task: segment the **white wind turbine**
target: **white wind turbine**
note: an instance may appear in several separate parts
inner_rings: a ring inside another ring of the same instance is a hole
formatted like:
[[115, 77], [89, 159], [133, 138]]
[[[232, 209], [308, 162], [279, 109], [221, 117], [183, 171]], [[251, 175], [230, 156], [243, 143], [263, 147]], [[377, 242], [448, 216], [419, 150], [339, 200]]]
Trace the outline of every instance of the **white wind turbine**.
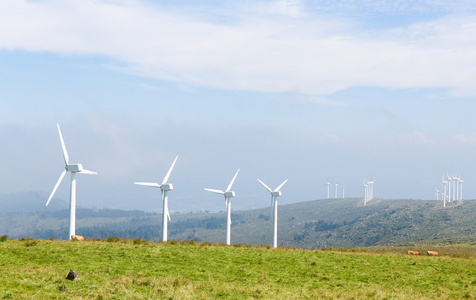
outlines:
[[57, 123], [57, 127], [60, 139], [63, 154], [65, 165], [65, 170], [61, 174], [45, 205], [47, 206], [53, 197], [60, 184], [67, 172], [71, 172], [71, 178], [70, 201], [70, 217], [69, 236], [69, 240], [71, 240], [73, 235], [75, 235], [75, 229], [76, 207], [76, 173], [89, 174], [94, 175], [98, 173], [91, 171], [83, 169], [82, 164], [78, 163], [73, 164], [69, 164], [69, 158], [59, 125]]
[[342, 186], [342, 197], [344, 200], [345, 196], [345, 188], [346, 187]]
[[338, 197], [337, 192], [338, 183], [335, 183], [335, 197], [337, 200], [337, 195]]
[[448, 183], [448, 202], [451, 202], [452, 198], [451, 200], [451, 189], [452, 181], [451, 183], [452, 178], [451, 177], [447, 175]]
[[328, 179], [326, 183], [327, 187], [327, 199], [329, 199], [330, 195], [330, 183]]
[[443, 190], [443, 194], [442, 199], [443, 197], [443, 207], [446, 207], [447, 193], [447, 189], [448, 181], [445, 181], [444, 179], [444, 175], [442, 179]]
[[240, 169], [238, 169], [233, 178], [228, 186], [225, 191], [214, 189], [204, 188], [204, 190], [224, 195], [225, 199], [225, 202], [227, 210], [227, 229], [226, 244], [230, 246], [230, 240], [231, 218], [231, 198], [235, 197], [235, 192], [231, 190], [233, 184], [237, 176]]
[[284, 184], [289, 180], [287, 179], [280, 185], [274, 190], [272, 190], [264, 183], [259, 179], [257, 180], [270, 192], [271, 196], [271, 203], [272, 207], [274, 204], [274, 233], [273, 244], [273, 248], [277, 248], [277, 220], [278, 216], [277, 211], [277, 197], [281, 196], [282, 194], [280, 190]]
[[177, 155], [174, 161], [164, 178], [161, 184], [157, 183], [143, 182], [134, 182], [134, 184], [139, 185], [157, 188], [161, 188], [161, 193], [163, 204], [163, 218], [162, 222], [163, 234], [162, 241], [165, 242], [167, 241], [167, 224], [168, 226], [167, 219], [171, 221], [170, 215], [168, 207], [168, 200], [167, 193], [173, 190], [173, 186], [172, 183], [169, 183], [168, 180], [170, 176], [178, 157]]
[[366, 205], [368, 200], [368, 185], [365, 181], [363, 185], [364, 189], [364, 205]]
[[453, 186], [453, 201], [457, 200], [456, 196], [455, 198], [457, 186], [456, 183], [457, 178], [454, 176], [452, 176]]
[[435, 190], [435, 196], [436, 200], [439, 200], [439, 192], [440, 192], [436, 187]]

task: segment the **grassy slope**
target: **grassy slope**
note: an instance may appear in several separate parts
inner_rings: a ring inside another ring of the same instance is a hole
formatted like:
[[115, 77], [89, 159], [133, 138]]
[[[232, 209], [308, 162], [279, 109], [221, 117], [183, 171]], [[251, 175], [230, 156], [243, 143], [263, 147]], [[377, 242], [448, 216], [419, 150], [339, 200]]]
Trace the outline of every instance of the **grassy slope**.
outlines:
[[[304, 298], [349, 299], [449, 299], [473, 298], [476, 293], [476, 258], [431, 257], [425, 256], [417, 257], [395, 254], [351, 252], [294, 250], [281, 248], [269, 250], [264, 247], [234, 247], [205, 243], [153, 243], [136, 240], [111, 242], [101, 241], [70, 242], [27, 240], [8, 240], [0, 243], [0, 298], [29, 299], [59, 298], [106, 299], [120, 298], [139, 299], [175, 298], [179, 299], [218, 298], [248, 299], [253, 298], [280, 299], [300, 299]], [[71, 268], [77, 270], [82, 280], [72, 282], [64, 279]]]

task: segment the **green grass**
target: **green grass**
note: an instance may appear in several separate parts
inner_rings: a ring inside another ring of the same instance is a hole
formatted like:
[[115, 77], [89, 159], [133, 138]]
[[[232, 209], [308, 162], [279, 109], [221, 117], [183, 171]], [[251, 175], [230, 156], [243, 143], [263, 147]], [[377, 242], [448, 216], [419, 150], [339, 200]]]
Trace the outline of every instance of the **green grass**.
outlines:
[[[201, 299], [205, 298], [246, 299], [462, 299], [474, 299], [476, 294], [476, 258], [457, 258], [449, 256], [433, 257], [426, 256], [416, 257], [401, 254], [360, 252], [357, 248], [352, 252], [299, 250], [286, 248], [270, 249], [266, 246], [252, 247], [248, 245], [227, 247], [221, 244], [181, 242], [154, 243], [139, 239], [129, 240], [110, 238], [106, 240], [90, 240], [83, 242], [71, 242], [48, 240], [7, 240], [0, 243], [0, 299]], [[82, 280], [70, 281], [65, 279], [70, 269], [76, 270]]]

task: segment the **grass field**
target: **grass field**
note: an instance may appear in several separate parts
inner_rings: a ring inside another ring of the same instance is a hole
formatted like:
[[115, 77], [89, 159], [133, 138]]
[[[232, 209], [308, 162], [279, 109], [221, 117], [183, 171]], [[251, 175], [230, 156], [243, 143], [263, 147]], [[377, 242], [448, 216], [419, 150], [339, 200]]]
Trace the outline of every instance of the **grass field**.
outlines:
[[[106, 240], [89, 240], [82, 242], [73, 242], [25, 239], [0, 241], [0, 299], [199, 299], [207, 298], [250, 299], [421, 299], [474, 299], [476, 294], [476, 257], [468, 256], [445, 255], [436, 257], [424, 256], [412, 256], [375, 249], [368, 251], [361, 249], [315, 251], [281, 248], [271, 250], [267, 247], [227, 246], [220, 244], [181, 242], [154, 243], [142, 240], [125, 240], [110, 238]], [[81, 278], [77, 281], [70, 281], [65, 279], [70, 269], [76, 270]]]

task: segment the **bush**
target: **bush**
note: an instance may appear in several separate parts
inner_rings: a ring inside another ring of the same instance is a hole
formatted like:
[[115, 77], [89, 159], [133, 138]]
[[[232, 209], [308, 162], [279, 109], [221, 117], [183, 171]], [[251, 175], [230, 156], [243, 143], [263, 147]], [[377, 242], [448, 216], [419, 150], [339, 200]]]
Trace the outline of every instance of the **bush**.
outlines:
[[111, 242], [115, 243], [123, 241], [122, 240], [122, 239], [118, 237], [108, 237], [107, 239], [106, 237], [106, 242]]
[[8, 239], [8, 235], [4, 235], [0, 237], [0, 242], [4, 242]]

